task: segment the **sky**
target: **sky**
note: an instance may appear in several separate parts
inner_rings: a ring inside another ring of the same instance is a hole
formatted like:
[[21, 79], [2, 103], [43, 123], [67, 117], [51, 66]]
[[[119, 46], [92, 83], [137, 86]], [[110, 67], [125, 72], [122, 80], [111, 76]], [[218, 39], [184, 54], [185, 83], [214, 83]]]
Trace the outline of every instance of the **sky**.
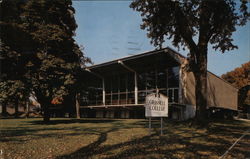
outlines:
[[[97, 64], [120, 58], [137, 54], [148, 51], [155, 50], [154, 46], [150, 44], [150, 40], [147, 36], [147, 31], [140, 29], [140, 24], [143, 22], [139, 12], [134, 11], [129, 7], [130, 1], [73, 1], [73, 6], [76, 12], [75, 15], [76, 22], [78, 26], [76, 33], [75, 39], [78, 44], [83, 46], [85, 56], [90, 57], [94, 64]], [[223, 53], [213, 50], [209, 45], [208, 54], [208, 70], [219, 76], [236, 68], [249, 61], [250, 61], [250, 21], [245, 26], [237, 28], [237, 31], [233, 33], [234, 44], [238, 45], [238, 49]], [[171, 45], [171, 41], [167, 41], [163, 46], [172, 48], [186, 57], [188, 50], [184, 51], [181, 49], [179, 50]]]

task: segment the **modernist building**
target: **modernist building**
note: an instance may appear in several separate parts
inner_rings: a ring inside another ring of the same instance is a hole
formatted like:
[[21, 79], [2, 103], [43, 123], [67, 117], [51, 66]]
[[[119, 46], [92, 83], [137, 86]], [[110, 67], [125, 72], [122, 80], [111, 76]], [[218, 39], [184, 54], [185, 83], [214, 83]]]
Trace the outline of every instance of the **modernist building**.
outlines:
[[[87, 90], [81, 93], [81, 98], [80, 105], [82, 117], [96, 117], [119, 118], [144, 118], [144, 104], [146, 96], [157, 91], [168, 97], [169, 103], [169, 117], [176, 119], [187, 119], [193, 117], [196, 109], [195, 104], [195, 85], [193, 73], [184, 71], [183, 66], [186, 62], [186, 58], [168, 47], [160, 50], [147, 52], [95, 65], [86, 68], [87, 73], [85, 77], [89, 77], [83, 82], [87, 85]], [[237, 102], [238, 90], [223, 80], [212, 73], [208, 71], [208, 96], [207, 98], [209, 109], [223, 109], [235, 111], [237, 110]]]

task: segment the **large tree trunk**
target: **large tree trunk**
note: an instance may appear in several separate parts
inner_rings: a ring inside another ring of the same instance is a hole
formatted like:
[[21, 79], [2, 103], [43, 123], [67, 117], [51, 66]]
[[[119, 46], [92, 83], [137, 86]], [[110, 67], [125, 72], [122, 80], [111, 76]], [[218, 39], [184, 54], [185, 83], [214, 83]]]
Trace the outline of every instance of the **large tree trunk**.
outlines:
[[38, 102], [42, 105], [41, 106], [43, 111], [43, 120], [46, 124], [47, 123], [50, 121], [50, 109], [49, 109], [51, 104], [49, 99], [45, 99], [41, 101]]
[[46, 97], [43, 96], [40, 92], [36, 92], [37, 99], [38, 101], [41, 105], [41, 107], [43, 111], [43, 120], [46, 124], [47, 123], [50, 121], [50, 112], [49, 107], [50, 109], [51, 102], [50, 98]]
[[202, 72], [200, 73], [196, 73], [195, 78], [196, 83], [195, 87], [196, 105], [196, 121], [201, 125], [206, 125], [207, 123], [208, 118], [207, 111], [207, 74], [206, 72]]
[[47, 123], [50, 121], [50, 112], [48, 103], [46, 104], [44, 104], [43, 108], [44, 112], [43, 119], [44, 122]]
[[19, 113], [18, 108], [19, 100], [17, 98], [15, 101], [15, 116], [14, 114], [15, 118], [18, 118]]

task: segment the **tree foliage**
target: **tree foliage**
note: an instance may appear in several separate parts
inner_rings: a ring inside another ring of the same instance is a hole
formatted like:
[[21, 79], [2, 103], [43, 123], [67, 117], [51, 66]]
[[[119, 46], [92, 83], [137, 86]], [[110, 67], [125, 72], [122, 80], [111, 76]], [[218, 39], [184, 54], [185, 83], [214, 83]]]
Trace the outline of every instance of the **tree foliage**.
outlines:
[[[1, 4], [1, 19], [0, 23], [1, 27], [1, 45], [3, 49], [1, 50], [2, 64], [3, 68], [2, 73], [1, 83], [6, 86], [6, 83], [11, 83], [21, 82], [27, 92], [34, 91], [43, 108], [45, 115], [48, 119], [49, 113], [49, 107], [53, 98], [62, 98], [69, 93], [70, 88], [75, 84], [77, 74], [81, 69], [81, 65], [83, 65], [90, 60], [83, 56], [82, 51], [73, 38], [77, 26], [74, 17], [75, 10], [73, 9], [71, 0], [52, 0], [28, 0], [30, 1], [23, 0], [19, 1], [13, 0], [3, 0]], [[5, 97], [7, 93], [6, 91], [2, 91], [4, 95], [0, 95]], [[1, 87], [0, 89], [5, 89], [5, 87]], [[16, 91], [19, 89], [13, 89]]]
[[237, 2], [232, 0], [205, 1], [197, 0], [192, 0], [184, 1], [180, 0], [176, 1], [172, 0], [167, 1], [161, 0], [135, 0], [131, 5], [131, 7], [140, 12], [142, 17], [143, 23], [141, 26], [142, 29], [146, 29], [148, 32], [148, 37], [152, 39], [152, 43], [156, 46], [161, 46], [164, 41], [165, 43], [165, 38], [171, 39], [174, 46], [179, 47], [187, 46], [190, 50], [195, 48], [198, 43], [194, 39], [195, 36], [199, 36], [198, 41], [200, 43], [203, 39], [206, 45], [208, 41], [213, 45], [215, 49], [219, 49], [223, 52], [227, 50], [233, 49], [237, 47], [232, 42], [233, 40], [231, 36], [232, 32], [236, 31], [236, 25], [245, 25], [249, 17], [249, 14], [247, 8], [247, 1], [242, 0], [242, 1], [239, 11], [236, 7]]
[[242, 64], [242, 66], [237, 68], [232, 71], [228, 72], [227, 73], [222, 75], [222, 78], [229, 82], [230, 83], [234, 86], [239, 89], [239, 97], [238, 99], [240, 108], [243, 109], [242, 107], [243, 105], [247, 105], [250, 106], [250, 62], [246, 62], [248, 63]]
[[232, 33], [236, 30], [236, 26], [240, 26], [245, 25], [248, 20], [250, 15], [247, 6], [248, 1], [243, 0], [238, 4], [233, 0], [210, 0], [212, 1], [204, 0], [139, 0], [135, 0], [131, 3], [130, 7], [141, 13], [143, 23], [142, 23], [141, 28], [147, 30], [149, 39], [151, 37], [151, 43], [160, 48], [166, 39], [171, 40], [173, 45], [179, 48], [183, 48], [187, 47], [189, 50], [188, 62], [189, 61], [188, 67], [194, 74], [196, 85], [195, 91], [196, 97], [196, 104], [197, 108], [196, 115], [197, 119], [201, 121], [205, 119], [207, 115], [206, 115], [207, 73], [207, 50], [209, 42], [214, 48], [223, 52], [237, 48], [237, 46], [233, 44]]
[[236, 68], [232, 71], [228, 72], [227, 73], [222, 75], [223, 80], [224, 79], [230, 83], [237, 88], [239, 88], [239, 89], [250, 84], [250, 62], [249, 62], [242, 64], [241, 67]]

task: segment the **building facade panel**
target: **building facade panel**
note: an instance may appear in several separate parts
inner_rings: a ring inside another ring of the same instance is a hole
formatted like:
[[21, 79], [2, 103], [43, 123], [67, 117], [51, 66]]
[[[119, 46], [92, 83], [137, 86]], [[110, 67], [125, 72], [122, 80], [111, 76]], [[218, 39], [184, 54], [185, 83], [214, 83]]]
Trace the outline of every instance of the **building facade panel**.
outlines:
[[208, 72], [208, 85], [207, 89], [208, 93], [208, 106], [211, 107], [226, 108], [224, 109], [238, 110], [238, 100], [237, 102], [238, 96], [238, 89], [234, 87], [228, 83], [216, 76], [210, 72]]
[[[218, 77], [210, 72], [208, 72], [207, 75], [207, 105], [210, 107], [214, 107], [227, 109], [234, 110], [238, 110], [237, 95], [238, 97], [238, 89], [237, 89], [223, 80]], [[193, 73], [189, 72], [187, 73], [185, 94], [184, 99], [185, 97], [185, 103], [189, 105], [195, 105], [195, 81]]]

